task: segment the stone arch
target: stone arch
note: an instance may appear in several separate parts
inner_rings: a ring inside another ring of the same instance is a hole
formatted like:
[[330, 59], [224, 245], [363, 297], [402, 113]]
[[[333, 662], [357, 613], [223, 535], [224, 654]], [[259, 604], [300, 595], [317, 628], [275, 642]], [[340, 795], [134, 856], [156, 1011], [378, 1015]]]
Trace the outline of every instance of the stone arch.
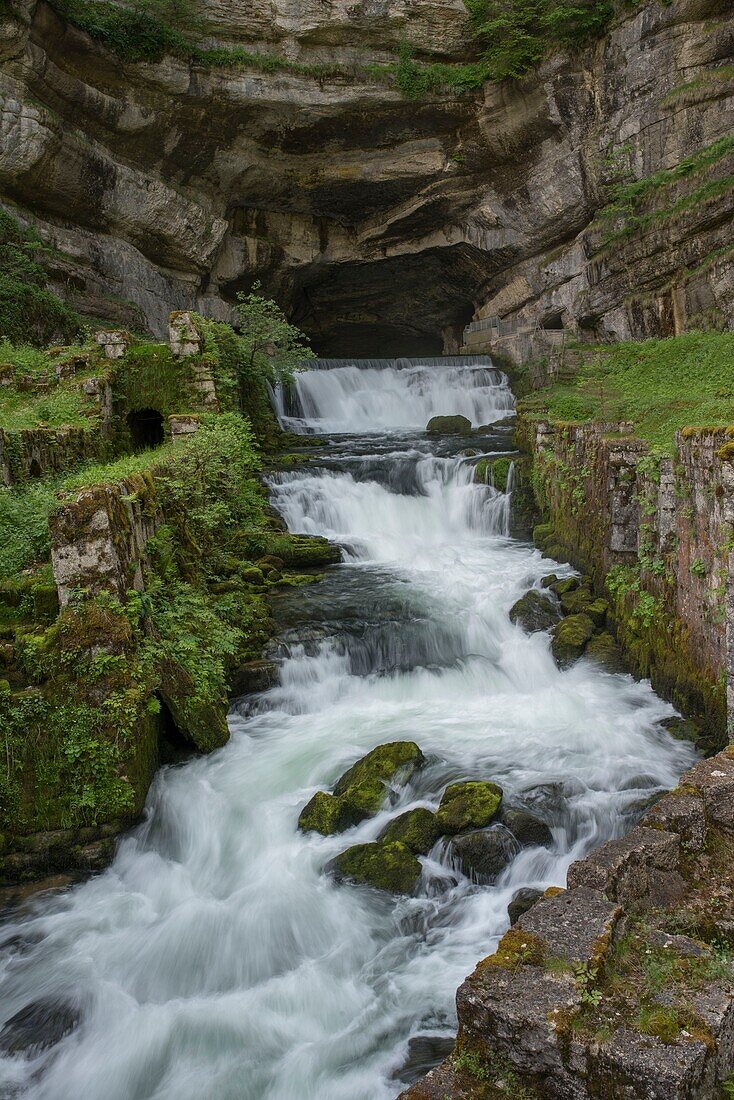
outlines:
[[133, 444], [136, 450], [141, 450], [158, 446], [163, 443], [165, 437], [163, 416], [159, 411], [153, 408], [147, 407], [141, 409], [133, 410], [128, 413], [126, 420]]

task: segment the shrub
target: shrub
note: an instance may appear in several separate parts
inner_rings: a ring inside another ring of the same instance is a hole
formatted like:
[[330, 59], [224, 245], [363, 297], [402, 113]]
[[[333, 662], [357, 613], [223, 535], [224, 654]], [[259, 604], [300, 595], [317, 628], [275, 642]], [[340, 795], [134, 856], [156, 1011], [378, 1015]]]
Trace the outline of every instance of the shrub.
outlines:
[[0, 335], [14, 343], [45, 344], [52, 342], [71, 342], [80, 330], [80, 320], [77, 314], [46, 288], [47, 276], [38, 258], [42, 250], [40, 239], [31, 229], [24, 227], [5, 211], [0, 208]]

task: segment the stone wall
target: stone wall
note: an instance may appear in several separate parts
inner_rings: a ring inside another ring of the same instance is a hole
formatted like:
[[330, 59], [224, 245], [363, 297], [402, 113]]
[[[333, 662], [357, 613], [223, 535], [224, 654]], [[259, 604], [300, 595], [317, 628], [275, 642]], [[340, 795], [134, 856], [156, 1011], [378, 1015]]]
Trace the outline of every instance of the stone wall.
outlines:
[[730, 748], [696, 766], [684, 776], [679, 787], [659, 800], [631, 833], [602, 847], [568, 869], [568, 890], [548, 890], [501, 939], [496, 953], [481, 962], [457, 992], [459, 1030], [453, 1055], [402, 1095], [403, 1100], [492, 1100], [505, 1095], [560, 1100], [719, 1100], [734, 1069], [734, 969], [723, 944], [732, 945], [734, 868], [734, 751]]
[[80, 491], [75, 499], [62, 504], [49, 520], [52, 565], [61, 607], [67, 605], [75, 591], [82, 590], [91, 597], [108, 590], [122, 601], [130, 588], [143, 590], [143, 570], [146, 564], [146, 545], [162, 521], [152, 473], [147, 472], [110, 484], [96, 485]]
[[631, 424], [562, 425], [520, 418], [520, 433], [534, 460], [534, 488], [551, 527], [540, 532], [540, 541], [551, 557], [564, 557], [592, 576], [598, 588], [606, 585], [614, 602], [619, 635], [633, 666], [678, 705], [702, 718], [710, 733], [722, 740], [726, 723], [725, 682], [734, 683], [734, 665], [731, 661], [734, 620], [731, 611], [734, 589], [734, 559], [731, 542], [734, 517], [734, 450], [729, 430], [685, 429], [676, 436], [677, 458], [651, 456], [647, 443], [631, 435]]
[[10, 431], [0, 428], [0, 480], [7, 486], [59, 473], [74, 467], [82, 461], [101, 457], [105, 445], [98, 429], [91, 429], [68, 427], [60, 427]]

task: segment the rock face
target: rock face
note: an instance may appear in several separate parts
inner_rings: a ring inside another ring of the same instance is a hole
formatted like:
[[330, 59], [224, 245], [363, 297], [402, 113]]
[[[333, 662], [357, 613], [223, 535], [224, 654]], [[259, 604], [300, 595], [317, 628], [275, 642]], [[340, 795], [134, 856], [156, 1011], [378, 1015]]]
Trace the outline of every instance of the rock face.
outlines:
[[[730, 838], [734, 829], [734, 754], [730, 748], [692, 768], [678, 787], [659, 801], [629, 836], [609, 843], [569, 869], [567, 890], [551, 890], [533, 903], [533, 896], [512, 898], [511, 909], [515, 924], [500, 941], [496, 953], [483, 960], [457, 992], [459, 1030], [453, 1054], [401, 1096], [406, 1100], [435, 1100], [512, 1095], [564, 1100], [606, 1097], [625, 1100], [717, 1100], [734, 1067], [734, 973], [729, 952], [721, 950], [721, 937], [731, 930], [733, 871]], [[688, 936], [671, 929], [686, 928]]]
[[[155, 63], [124, 63], [58, 15], [44, 0], [22, 0], [2, 17], [0, 187], [6, 199], [35, 222], [54, 253], [49, 257], [56, 288], [86, 313], [163, 334], [171, 307], [227, 317], [236, 291], [260, 277], [325, 354], [418, 351], [454, 347], [474, 312], [569, 328], [584, 336], [654, 335], [702, 323], [719, 325], [730, 310], [734, 282], [727, 247], [733, 192], [713, 186], [730, 172], [725, 158], [654, 193], [658, 212], [682, 203], [670, 217], [655, 217], [609, 248], [606, 223], [593, 223], [612, 183], [651, 177], [732, 132], [730, 3], [726, 0], [652, 0], [621, 12], [611, 33], [598, 45], [551, 58], [521, 81], [487, 85], [481, 92], [406, 99], [387, 76], [368, 72], [365, 65], [394, 62], [403, 38], [424, 58], [452, 62], [471, 59], [468, 16], [460, 0], [307, 3], [256, 0], [243, 9], [229, 0], [204, 0], [208, 41], [297, 63], [274, 71], [225, 64], [213, 68], [168, 56]], [[298, 65], [341, 64], [339, 71], [298, 69]], [[683, 201], [709, 183], [712, 190], [692, 203]], [[377, 320], [384, 346], [374, 345]]]

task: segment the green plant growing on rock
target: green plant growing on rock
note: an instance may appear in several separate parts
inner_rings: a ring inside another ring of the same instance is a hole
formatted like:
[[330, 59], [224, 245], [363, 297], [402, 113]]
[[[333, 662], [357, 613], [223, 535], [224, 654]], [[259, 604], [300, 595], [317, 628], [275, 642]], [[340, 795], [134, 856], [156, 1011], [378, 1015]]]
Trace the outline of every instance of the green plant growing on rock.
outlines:
[[17, 343], [43, 345], [52, 341], [69, 343], [80, 332], [81, 324], [79, 316], [47, 288], [47, 275], [40, 261], [43, 251], [42, 243], [35, 230], [23, 226], [5, 210], [0, 209], [0, 336]]
[[275, 301], [259, 294], [260, 284], [256, 283], [250, 293], [242, 292], [238, 294], [236, 307], [239, 332], [244, 354], [237, 364], [237, 380], [240, 410], [247, 411], [247, 388], [258, 383], [263, 377], [272, 382], [289, 380], [299, 365], [314, 357], [313, 351], [308, 347], [303, 333], [288, 321], [280, 307]]

